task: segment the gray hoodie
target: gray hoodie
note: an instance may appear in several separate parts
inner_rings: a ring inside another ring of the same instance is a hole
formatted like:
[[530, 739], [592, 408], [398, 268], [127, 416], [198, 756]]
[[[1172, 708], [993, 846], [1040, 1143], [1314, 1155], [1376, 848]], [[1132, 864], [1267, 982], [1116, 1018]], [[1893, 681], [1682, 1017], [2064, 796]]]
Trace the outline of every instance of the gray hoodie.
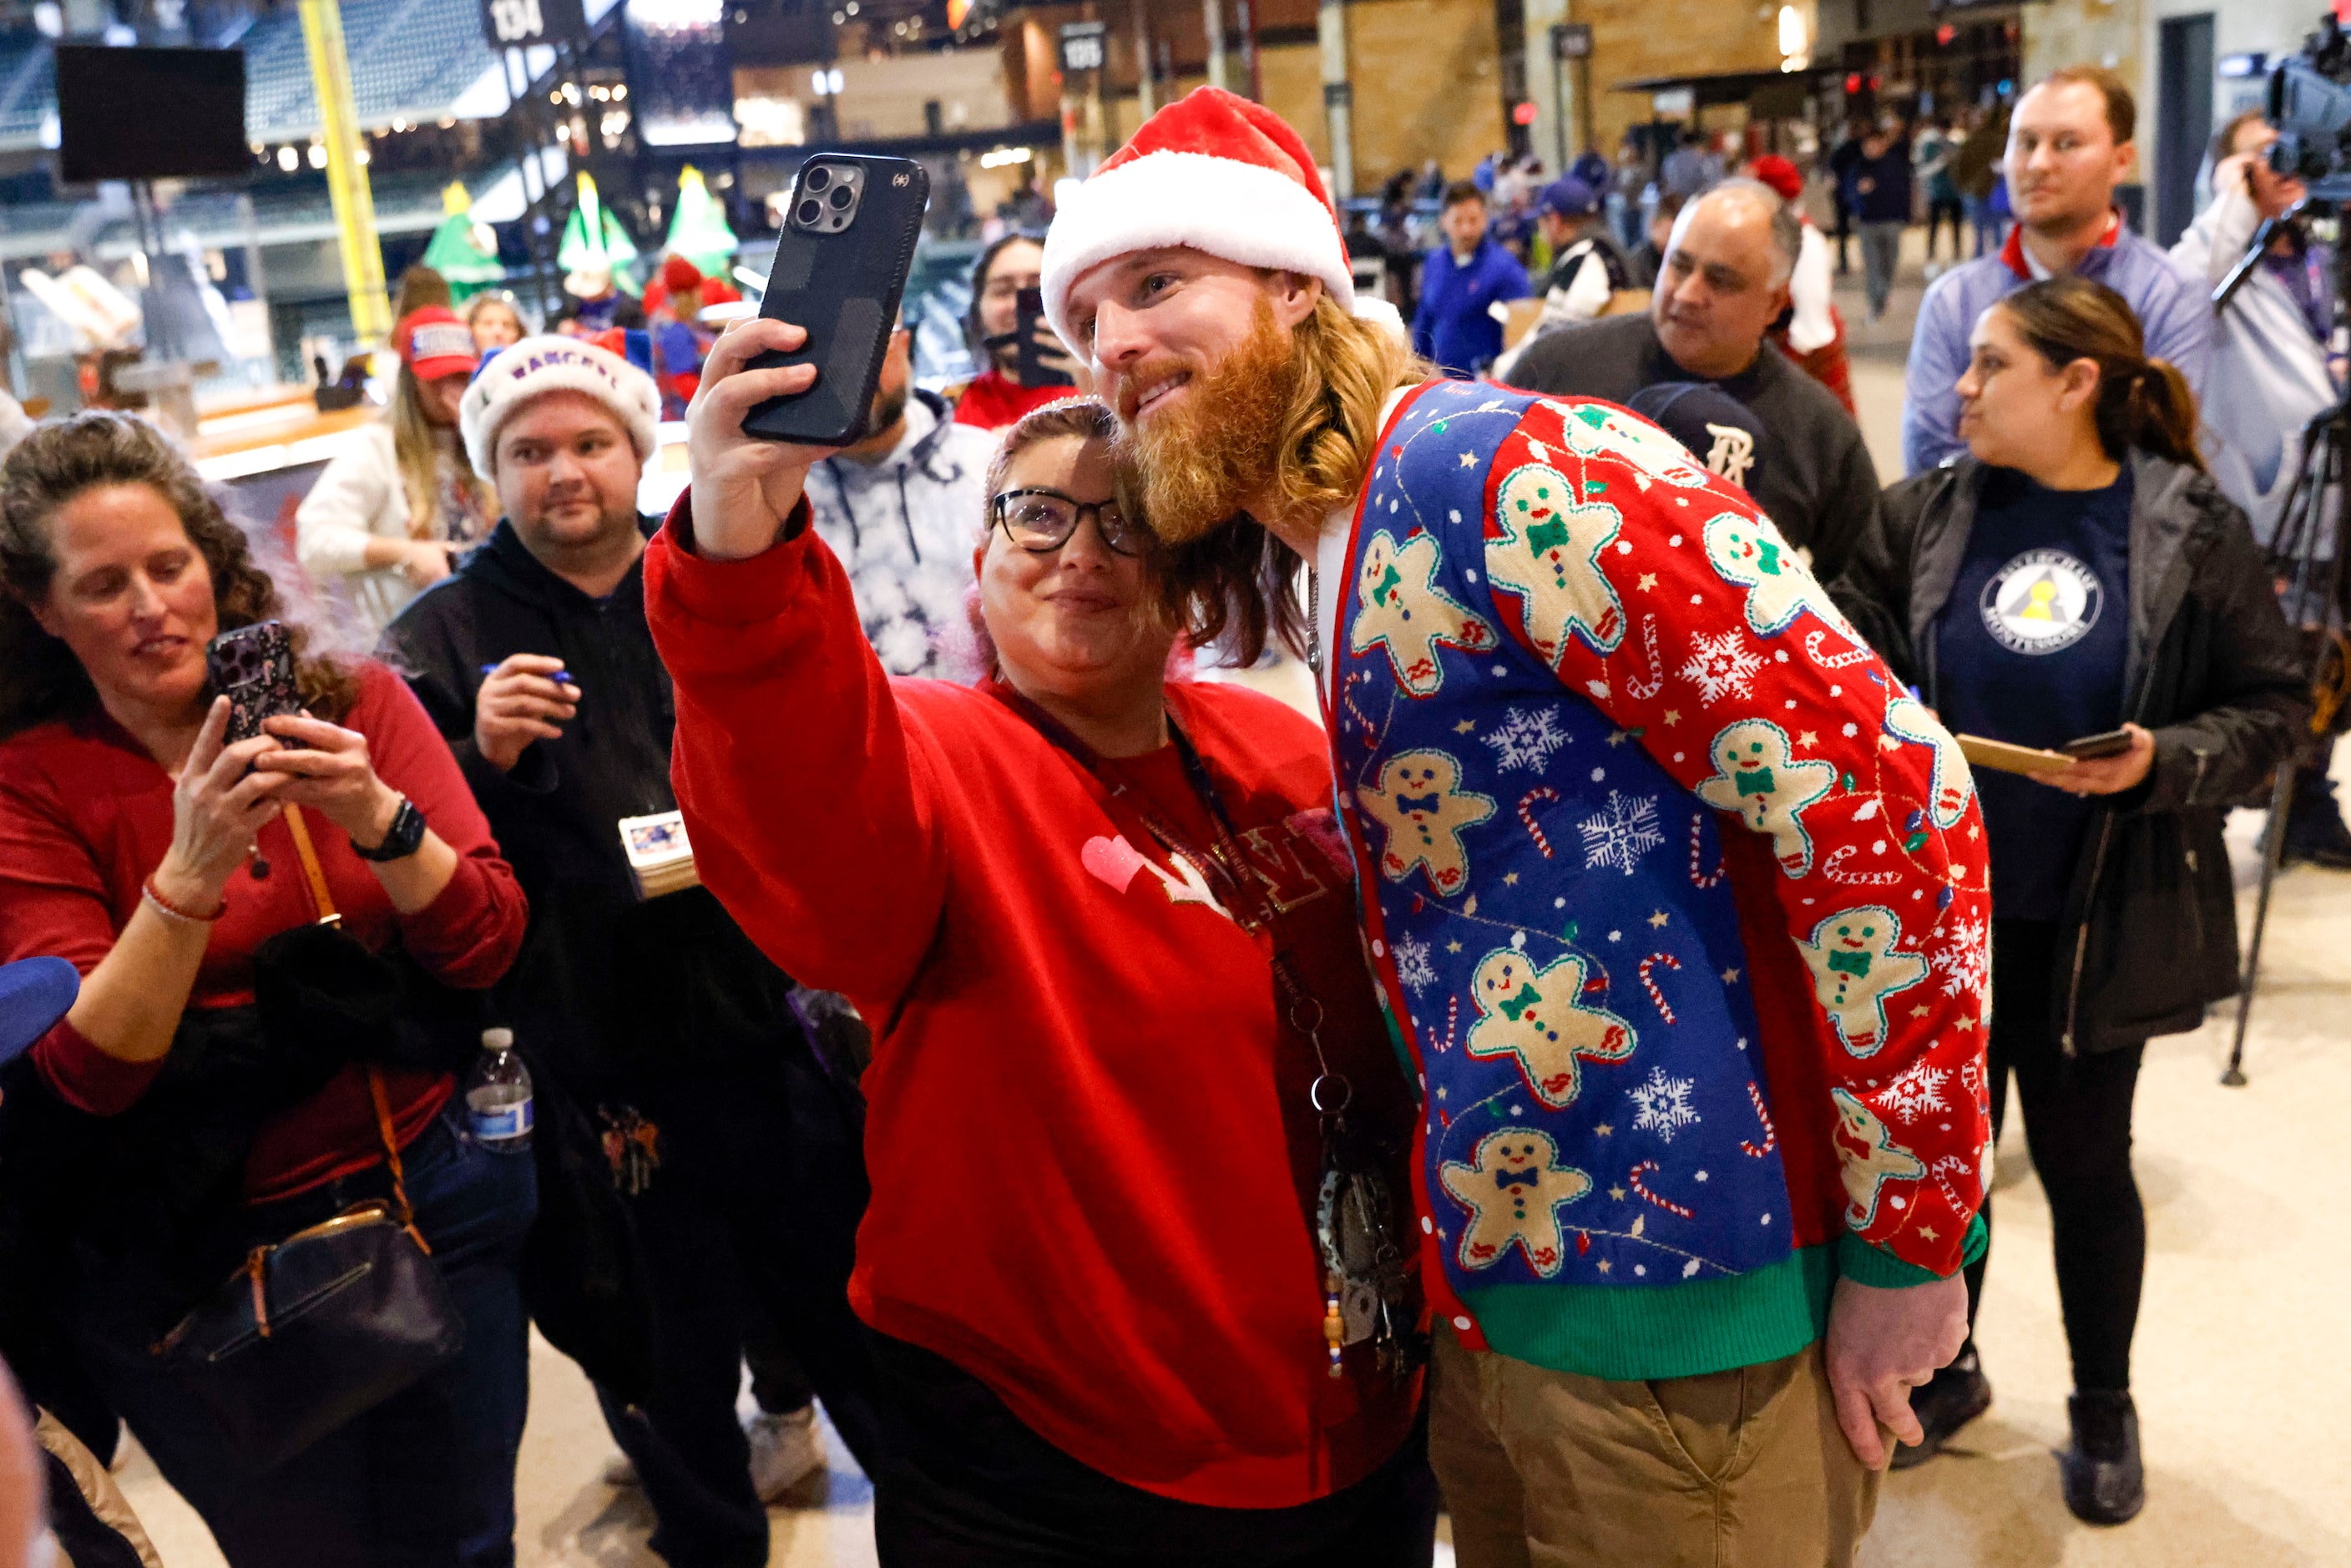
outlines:
[[870, 463], [841, 455], [821, 460], [811, 469], [807, 486], [816, 529], [847, 570], [865, 634], [890, 674], [968, 680], [977, 674], [965, 596], [973, 584], [972, 554], [985, 529], [986, 470], [998, 444], [997, 434], [953, 423], [944, 400], [918, 388], [908, 396], [903, 437], [887, 455]]

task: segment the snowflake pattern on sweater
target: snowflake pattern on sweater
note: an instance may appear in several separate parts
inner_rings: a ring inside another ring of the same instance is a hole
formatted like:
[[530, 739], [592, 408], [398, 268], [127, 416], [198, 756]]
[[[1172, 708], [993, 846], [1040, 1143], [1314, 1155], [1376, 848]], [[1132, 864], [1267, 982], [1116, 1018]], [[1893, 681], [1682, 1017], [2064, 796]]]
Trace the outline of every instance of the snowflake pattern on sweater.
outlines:
[[1952, 1273], [1987, 1177], [1983, 1058], [1989, 892], [1980, 820], [1963, 758], [1856, 635], [1768, 520], [1655, 428], [1618, 408], [1445, 382], [1409, 394], [1384, 434], [1350, 538], [1325, 697], [1380, 978], [1428, 1094], [1420, 1185], [1440, 1301], [1509, 1283], [1663, 1289], [1743, 1275], [1850, 1232], [1904, 1264]]

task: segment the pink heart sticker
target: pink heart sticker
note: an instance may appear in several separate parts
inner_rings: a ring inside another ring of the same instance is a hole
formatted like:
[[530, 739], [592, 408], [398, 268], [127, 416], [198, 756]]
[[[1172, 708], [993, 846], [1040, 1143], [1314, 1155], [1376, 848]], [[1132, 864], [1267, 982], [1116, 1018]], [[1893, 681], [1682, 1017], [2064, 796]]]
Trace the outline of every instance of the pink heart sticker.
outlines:
[[1146, 863], [1144, 857], [1122, 836], [1108, 838], [1097, 836], [1086, 841], [1081, 850], [1081, 862], [1087, 871], [1118, 892], [1123, 893]]

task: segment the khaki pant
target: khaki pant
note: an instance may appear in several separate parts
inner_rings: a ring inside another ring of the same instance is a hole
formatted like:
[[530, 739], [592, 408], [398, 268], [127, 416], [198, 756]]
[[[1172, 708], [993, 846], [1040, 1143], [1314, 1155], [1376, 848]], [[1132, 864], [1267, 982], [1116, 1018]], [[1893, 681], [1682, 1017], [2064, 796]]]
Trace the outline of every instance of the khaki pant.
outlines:
[[1783, 1360], [1727, 1372], [1655, 1382], [1614, 1382], [1548, 1370], [1497, 1354], [1471, 1352], [1440, 1324], [1432, 1367], [1430, 1458], [1446, 1498], [1460, 1568], [1847, 1568], [1875, 1514], [1880, 1477], [1855, 1459], [1839, 1428], [1818, 1345]]

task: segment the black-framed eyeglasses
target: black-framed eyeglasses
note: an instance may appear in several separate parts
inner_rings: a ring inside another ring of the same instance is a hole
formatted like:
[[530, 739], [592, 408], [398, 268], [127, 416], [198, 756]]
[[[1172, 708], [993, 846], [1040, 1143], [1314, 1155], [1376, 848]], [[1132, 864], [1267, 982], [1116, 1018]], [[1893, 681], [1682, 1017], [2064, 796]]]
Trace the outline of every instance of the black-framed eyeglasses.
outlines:
[[1061, 492], [1046, 487], [1025, 487], [998, 494], [990, 500], [992, 519], [1014, 544], [1035, 554], [1050, 553], [1063, 547], [1090, 514], [1104, 545], [1114, 553], [1131, 557], [1145, 553], [1150, 538], [1142, 527], [1124, 518], [1115, 500], [1082, 503]]

